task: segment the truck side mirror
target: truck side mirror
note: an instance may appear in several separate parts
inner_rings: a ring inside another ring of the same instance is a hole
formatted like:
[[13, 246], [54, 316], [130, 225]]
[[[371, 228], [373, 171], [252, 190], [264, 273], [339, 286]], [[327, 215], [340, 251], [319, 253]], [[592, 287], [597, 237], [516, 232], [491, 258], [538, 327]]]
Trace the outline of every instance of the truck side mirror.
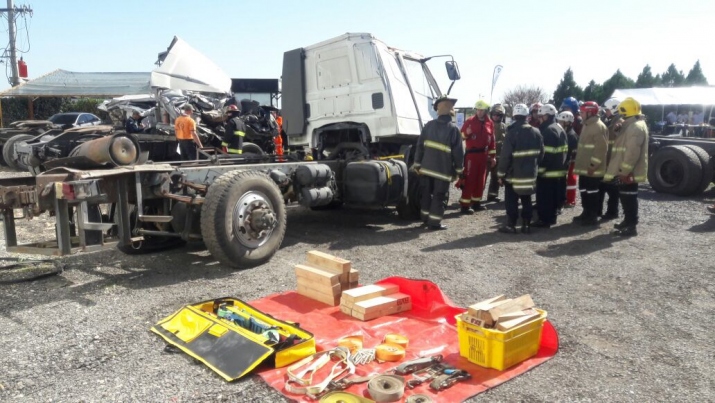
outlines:
[[450, 80], [455, 81], [460, 79], [461, 77], [458, 66], [456, 61], [446, 61], [445, 64], [448, 76]]

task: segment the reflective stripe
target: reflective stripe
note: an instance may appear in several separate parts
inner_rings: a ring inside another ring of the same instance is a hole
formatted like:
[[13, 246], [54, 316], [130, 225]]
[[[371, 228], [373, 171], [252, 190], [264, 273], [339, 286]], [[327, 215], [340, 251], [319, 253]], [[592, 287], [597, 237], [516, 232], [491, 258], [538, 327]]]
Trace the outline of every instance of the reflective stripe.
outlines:
[[611, 140], [607, 143], [610, 145], [611, 145], [615, 144], [615, 140]]
[[600, 192], [597, 190], [592, 190], [588, 191], [589, 190], [585, 191], [586, 193], [590, 194], [594, 194]]
[[480, 198], [472, 198], [471, 201], [474, 201], [481, 202], [482, 199]]
[[567, 190], [574, 190], [579, 188], [576, 186], [567, 186]]
[[619, 194], [624, 195], [636, 195], [639, 193], [637, 192], [626, 192], [623, 191], [619, 192]]
[[442, 216], [432, 215], [434, 214], [429, 214], [429, 219], [437, 220], [441, 220], [442, 218]]
[[555, 178], [562, 177], [567, 175], [567, 171], [546, 171], [548, 172], [544, 172], [541, 176], [547, 178]]
[[546, 172], [546, 168], [544, 167], [540, 167], [538, 170], [539, 174], [540, 173]]
[[234, 135], [240, 136], [241, 137], [245, 136], [245, 132], [241, 131], [234, 131]]
[[[586, 170], [574, 170], [574, 173], [580, 175], [588, 175], [588, 171]], [[594, 176], [592, 177], [599, 177], [605, 174], [605, 171], [594, 171], [592, 175]]]
[[532, 150], [516, 151], [512, 153], [512, 156], [515, 157], [534, 156], [539, 155], [541, 151], [542, 150], [534, 149]]
[[615, 152], [625, 152], [626, 150], [626, 148], [624, 147], [613, 147], [612, 151]]
[[431, 140], [427, 140], [424, 142], [424, 146], [427, 147], [438, 150], [446, 152], [451, 153], [451, 147]]
[[416, 161], [413, 165], [415, 168], [416, 166], [416, 168], [421, 166], [421, 165], [420, 163], [416, 163]]
[[595, 144], [579, 144], [579, 146], [580, 148], [591, 149], [595, 148]]
[[633, 166], [624, 162], [622, 162], [621, 165], [622, 168], [625, 169], [633, 169]]
[[537, 179], [533, 178], [510, 178], [510, 182], [517, 183], [535, 183]]
[[229, 146], [228, 145], [228, 143], [224, 142], [222, 142], [221, 145], [225, 147]]
[[634, 180], [638, 182], [642, 182], [646, 180], [646, 176], [636, 176], [635, 175]]
[[549, 153], [561, 153], [566, 152], [568, 151], [568, 147], [567, 145], [565, 146], [555, 147], [551, 147], [545, 146], [544, 148], [544, 152]]
[[496, 154], [496, 150], [492, 150], [490, 151], [489, 152], [490, 156], [492, 154]]
[[471, 200], [469, 199], [459, 199], [459, 202], [462, 203], [470, 203]]
[[527, 189], [531, 190], [535, 187], [534, 186], [520, 185], [513, 185], [512, 187], [515, 189]]
[[463, 172], [463, 168], [459, 168], [455, 169], [455, 170], [457, 174], [461, 174]]
[[505, 173], [505, 172], [498, 171], [497, 174], [498, 177], [500, 178], [504, 178], [506, 174]]
[[604, 181], [612, 181], [614, 179], [614, 175], [610, 174], [606, 174], [604, 177]]
[[603, 161], [595, 157], [591, 157], [591, 162], [592, 160], [595, 164], [599, 164]]
[[422, 168], [421, 170], [420, 168], [420, 173], [425, 175], [450, 182], [452, 181], [452, 177], [450, 176], [445, 175], [441, 173]]
[[420, 214], [424, 216], [428, 216], [429, 215], [429, 211], [422, 210], [421, 209]]
[[227, 151], [228, 153], [233, 154], [242, 154], [242, 150], [230, 148], [228, 148]]

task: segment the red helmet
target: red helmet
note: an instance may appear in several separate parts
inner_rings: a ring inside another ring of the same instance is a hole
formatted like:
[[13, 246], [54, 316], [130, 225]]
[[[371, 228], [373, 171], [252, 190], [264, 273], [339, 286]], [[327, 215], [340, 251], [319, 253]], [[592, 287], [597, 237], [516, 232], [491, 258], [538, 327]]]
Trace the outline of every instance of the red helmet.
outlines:
[[240, 112], [239, 108], [236, 105], [232, 104], [226, 108], [226, 113], [228, 114], [236, 112], [236, 113]]
[[600, 109], [598, 104], [596, 102], [592, 101], [588, 101], [583, 103], [580, 107], [580, 112], [583, 114], [587, 113], [587, 112], [591, 114], [598, 114]]

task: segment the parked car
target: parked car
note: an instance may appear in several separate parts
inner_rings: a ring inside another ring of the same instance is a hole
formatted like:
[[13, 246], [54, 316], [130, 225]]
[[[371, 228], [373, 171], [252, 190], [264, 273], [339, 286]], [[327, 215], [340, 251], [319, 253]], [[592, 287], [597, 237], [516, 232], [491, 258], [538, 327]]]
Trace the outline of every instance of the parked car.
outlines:
[[66, 129], [73, 127], [81, 127], [97, 125], [101, 125], [101, 119], [95, 115], [90, 113], [69, 112], [67, 113], [59, 113], [52, 116], [47, 120], [51, 121], [55, 125], [59, 125]]

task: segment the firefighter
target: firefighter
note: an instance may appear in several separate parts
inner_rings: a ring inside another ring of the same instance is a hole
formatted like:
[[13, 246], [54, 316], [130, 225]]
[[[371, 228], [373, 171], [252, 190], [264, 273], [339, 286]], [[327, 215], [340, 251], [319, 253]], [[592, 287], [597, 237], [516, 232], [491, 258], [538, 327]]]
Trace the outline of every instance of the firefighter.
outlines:
[[558, 212], [560, 213], [563, 207], [575, 208], [578, 176], [574, 172], [574, 165], [576, 152], [578, 145], [578, 137], [572, 126], [574, 119], [573, 114], [569, 111], [561, 111], [557, 117], [557, 121], [567, 134], [568, 153], [567, 158], [567, 175], [565, 179], [560, 185], [561, 186], [559, 206]]
[[501, 149], [505, 136], [507, 127], [504, 122], [505, 110], [501, 104], [495, 104], [491, 110], [491, 117], [494, 127], [494, 133], [496, 149], [496, 162], [490, 171], [490, 180], [488, 189], [487, 202], [499, 202], [500, 200], [498, 196], [499, 190], [498, 165], [501, 153]]
[[226, 110], [227, 118], [225, 125], [225, 131], [222, 146], [225, 147], [227, 152], [231, 154], [239, 155], [243, 153], [243, 145], [246, 129], [245, 123], [239, 118], [240, 110], [237, 106], [232, 104], [228, 106]]
[[[606, 182], [602, 182], [599, 187], [599, 204], [600, 208], [599, 213], [602, 221], [608, 221], [618, 218], [618, 204], [619, 202], [618, 187], [612, 183]], [[608, 128], [609, 134], [608, 142], [607, 163], [610, 162], [613, 146], [618, 135], [623, 121], [622, 117], [618, 113], [618, 105], [621, 101], [616, 98], [609, 98], [603, 105], [605, 116], [604, 122]], [[606, 195], [608, 195], [608, 200], [606, 204], [606, 213], [601, 215]]]
[[476, 211], [485, 210], [481, 203], [486, 182], [487, 170], [496, 164], [495, 157], [496, 153], [493, 121], [488, 117], [489, 106], [484, 100], [480, 100], [475, 103], [476, 114], [465, 121], [461, 130], [462, 137], [465, 141], [464, 176], [462, 191], [460, 202], [462, 214], [472, 214]]
[[516, 104], [513, 110], [514, 124], [510, 125], [505, 137], [500, 154], [498, 170], [499, 181], [505, 188], [505, 204], [507, 216], [507, 221], [505, 225], [499, 228], [499, 232], [510, 233], [516, 233], [516, 225], [518, 218], [518, 206], [520, 201], [522, 206], [522, 222], [521, 233], [530, 233], [530, 225], [532, 217], [532, 203], [531, 196], [535, 191], [539, 164], [544, 155], [543, 139], [539, 130], [530, 125], [526, 120], [529, 113], [528, 107], [524, 104]]
[[415, 161], [411, 169], [420, 176], [420, 184], [422, 188], [421, 217], [429, 230], [442, 230], [448, 228], [441, 223], [444, 212], [446, 199], [450, 183], [457, 176], [464, 179], [463, 171], [464, 151], [459, 129], [452, 121], [452, 117], [457, 100], [446, 96], [442, 96], [436, 100], [433, 106], [439, 117], [427, 123], [424, 127], [418, 140], [415, 155]]
[[548, 228], [556, 224], [557, 208], [559, 199], [561, 179], [566, 177], [565, 163], [568, 150], [566, 133], [555, 120], [557, 111], [553, 104], [545, 104], [539, 108], [538, 114], [541, 121], [540, 129], [544, 145], [544, 156], [540, 164], [536, 193], [537, 209], [539, 219], [532, 226], [542, 228]]
[[641, 106], [635, 99], [628, 97], [618, 105], [618, 112], [624, 120], [620, 129], [620, 135], [616, 138], [604, 180], [607, 182], [614, 181], [619, 190], [619, 197], [624, 213], [624, 220], [614, 226], [614, 234], [621, 236], [633, 236], [637, 235], [636, 227], [639, 221], [638, 212], [638, 184], [645, 181], [647, 173], [648, 129], [644, 118], [641, 114]]
[[567, 110], [571, 112], [574, 116], [574, 121], [572, 126], [577, 135], [580, 135], [583, 125], [583, 119], [580, 114], [580, 107], [582, 103], [578, 101], [575, 97], [566, 97], [563, 101], [558, 111], [563, 111]]
[[603, 179], [605, 171], [608, 147], [608, 129], [599, 117], [599, 107], [596, 102], [588, 101], [581, 106], [581, 113], [585, 120], [584, 126], [578, 140], [578, 148], [574, 172], [579, 175], [579, 187], [583, 210], [580, 216], [574, 217], [574, 222], [580, 221], [583, 226], [597, 225], [600, 210], [599, 203], [599, 186]]
[[529, 118], [528, 116], [527, 121], [532, 127], [539, 128], [541, 123], [539, 118], [538, 111], [542, 104], [537, 102], [538, 103], [531, 104]]

